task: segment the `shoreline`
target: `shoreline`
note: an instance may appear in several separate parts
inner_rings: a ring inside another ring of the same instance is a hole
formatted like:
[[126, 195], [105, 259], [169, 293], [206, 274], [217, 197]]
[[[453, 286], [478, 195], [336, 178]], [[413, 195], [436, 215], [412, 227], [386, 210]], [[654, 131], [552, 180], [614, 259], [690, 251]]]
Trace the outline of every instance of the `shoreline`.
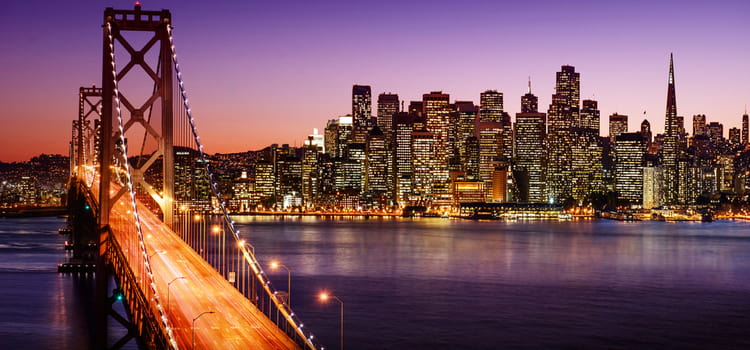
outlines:
[[0, 208], [0, 217], [9, 218], [39, 217], [50, 217], [63, 216], [68, 214], [68, 207], [27, 207], [25, 208]]

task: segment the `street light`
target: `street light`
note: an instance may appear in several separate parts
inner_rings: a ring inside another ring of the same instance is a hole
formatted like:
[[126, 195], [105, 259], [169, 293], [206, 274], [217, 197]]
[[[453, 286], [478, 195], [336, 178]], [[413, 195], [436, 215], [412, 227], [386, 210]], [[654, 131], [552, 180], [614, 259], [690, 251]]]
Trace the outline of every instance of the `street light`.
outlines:
[[282, 267], [287, 270], [288, 279], [287, 294], [287, 304], [291, 309], [291, 271], [289, 267], [283, 264], [279, 263], [275, 261], [271, 261], [271, 268], [273, 269], [277, 269], [278, 267]]
[[177, 280], [182, 279], [186, 279], [185, 277], [181, 276], [173, 279], [172, 281], [168, 282], [168, 286], [167, 299], [168, 303], [167, 308], [167, 313], [169, 313], [170, 307], [170, 290], [171, 284]]
[[194, 350], [195, 348], [195, 321], [201, 317], [206, 314], [212, 314], [216, 312], [212, 311], [207, 311], [205, 312], [204, 312], [195, 317], [192, 321], [192, 349]]
[[334, 295], [330, 295], [324, 292], [320, 294], [320, 300], [324, 301], [324, 302], [331, 298], [337, 300], [340, 304], [340, 350], [344, 350], [344, 305], [343, 301]]

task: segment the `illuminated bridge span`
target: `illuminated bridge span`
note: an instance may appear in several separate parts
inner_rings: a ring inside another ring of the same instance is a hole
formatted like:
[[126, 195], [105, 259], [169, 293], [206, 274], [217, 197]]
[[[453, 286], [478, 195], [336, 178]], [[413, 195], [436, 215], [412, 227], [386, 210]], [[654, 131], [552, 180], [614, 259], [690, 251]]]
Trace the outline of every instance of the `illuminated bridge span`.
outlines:
[[[169, 11], [143, 11], [137, 3], [134, 10], [107, 9], [104, 14], [102, 87], [81, 88], [79, 92], [79, 118], [73, 122], [70, 197], [73, 257], [61, 270], [73, 270], [78, 267], [96, 265], [98, 348], [119, 347], [134, 338], [147, 347], [161, 349], [213, 348], [218, 349], [317, 349], [314, 339], [290, 307], [287, 293], [276, 291], [256, 258], [253, 245], [242, 240], [227, 212], [218, 185], [200, 141], [175, 52]], [[106, 325], [110, 316], [128, 328], [128, 335], [112, 345], [107, 342]], [[121, 299], [128, 317], [117, 314], [111, 305]], [[115, 281], [114, 289], [108, 286], [110, 279]]]

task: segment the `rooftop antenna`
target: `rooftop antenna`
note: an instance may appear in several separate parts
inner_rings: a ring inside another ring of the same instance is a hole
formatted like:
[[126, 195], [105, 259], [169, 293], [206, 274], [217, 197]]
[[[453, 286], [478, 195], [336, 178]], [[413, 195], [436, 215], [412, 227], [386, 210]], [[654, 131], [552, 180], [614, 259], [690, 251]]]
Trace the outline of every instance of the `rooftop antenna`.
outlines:
[[531, 94], [531, 79], [529, 75], [528, 78], [528, 89], [527, 93], [530, 94]]

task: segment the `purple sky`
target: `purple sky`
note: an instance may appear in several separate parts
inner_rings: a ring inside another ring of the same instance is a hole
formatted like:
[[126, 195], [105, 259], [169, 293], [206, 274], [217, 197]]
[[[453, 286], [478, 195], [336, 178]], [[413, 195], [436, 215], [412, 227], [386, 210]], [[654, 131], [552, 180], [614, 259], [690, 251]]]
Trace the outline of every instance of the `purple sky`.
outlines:
[[[555, 73], [564, 64], [574, 65], [581, 74], [581, 98], [597, 98], [602, 115], [602, 134], [608, 134], [607, 116], [615, 112], [629, 115], [630, 130], [637, 130], [645, 111], [654, 131], [663, 132], [669, 53], [674, 51], [678, 113], [687, 117], [689, 131], [693, 114], [706, 114], [708, 121], [721, 121], [726, 129], [739, 126], [744, 106], [750, 102], [750, 46], [748, 24], [750, 1], [543, 1], [265, 1], [229, 0], [218, 1], [144, 0], [143, 10], [170, 9], [173, 17], [175, 42], [191, 103], [206, 150], [211, 153], [259, 149], [271, 143], [299, 144], [316, 127], [322, 130], [327, 120], [350, 112], [350, 97], [352, 84], [371, 84], [375, 101], [380, 92], [396, 92], [404, 101], [417, 100], [430, 90], [444, 90], [454, 99], [478, 101], [480, 92], [491, 88], [504, 92], [506, 110], [513, 115], [520, 110], [520, 96], [525, 93], [527, 77], [532, 76], [532, 88], [545, 112], [553, 94]], [[102, 14], [105, 7], [132, 8], [134, 1], [104, 0], [5, 0], [0, 11], [0, 120], [0, 161], [24, 160], [41, 152], [67, 154], [71, 122], [77, 115], [77, 87], [101, 83]]]

